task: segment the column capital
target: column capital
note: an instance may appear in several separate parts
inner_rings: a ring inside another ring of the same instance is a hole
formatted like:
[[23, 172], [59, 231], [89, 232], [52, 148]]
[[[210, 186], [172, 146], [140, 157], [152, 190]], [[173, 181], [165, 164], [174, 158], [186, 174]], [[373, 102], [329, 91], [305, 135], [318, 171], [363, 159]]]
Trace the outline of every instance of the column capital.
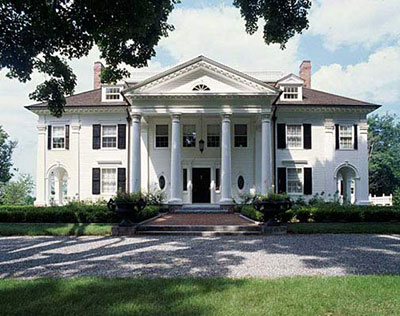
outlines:
[[38, 124], [37, 127], [38, 133], [41, 134], [45, 134], [46, 132], [46, 128], [47, 126], [43, 124]]
[[233, 113], [221, 113], [221, 116], [222, 120], [228, 120], [230, 121], [232, 114]]
[[140, 121], [142, 116], [141, 113], [132, 113], [131, 116], [132, 120], [139, 121]]
[[182, 114], [180, 113], [172, 113], [171, 116], [172, 120], [180, 121]]
[[263, 113], [262, 112], [261, 117], [262, 122], [270, 122], [271, 118], [271, 113]]

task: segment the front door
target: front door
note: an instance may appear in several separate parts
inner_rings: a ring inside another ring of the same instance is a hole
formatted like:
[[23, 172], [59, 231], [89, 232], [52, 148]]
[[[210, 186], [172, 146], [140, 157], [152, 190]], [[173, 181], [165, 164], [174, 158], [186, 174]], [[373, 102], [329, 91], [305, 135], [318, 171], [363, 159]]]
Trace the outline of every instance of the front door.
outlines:
[[193, 168], [192, 171], [193, 194], [192, 199], [192, 203], [210, 203], [210, 195], [211, 173], [211, 168]]

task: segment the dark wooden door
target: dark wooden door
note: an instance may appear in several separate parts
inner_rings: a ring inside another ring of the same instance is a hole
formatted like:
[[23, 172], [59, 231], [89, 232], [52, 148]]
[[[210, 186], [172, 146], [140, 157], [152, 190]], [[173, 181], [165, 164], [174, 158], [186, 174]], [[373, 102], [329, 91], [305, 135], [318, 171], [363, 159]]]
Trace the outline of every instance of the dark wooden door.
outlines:
[[211, 172], [211, 168], [193, 168], [192, 171], [193, 190], [192, 203], [210, 203], [210, 194]]

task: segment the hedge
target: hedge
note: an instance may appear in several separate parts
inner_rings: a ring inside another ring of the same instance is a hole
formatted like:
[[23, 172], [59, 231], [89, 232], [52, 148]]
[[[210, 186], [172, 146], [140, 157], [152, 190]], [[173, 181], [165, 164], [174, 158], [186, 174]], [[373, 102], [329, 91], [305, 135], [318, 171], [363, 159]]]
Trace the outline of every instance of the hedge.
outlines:
[[[22, 206], [6, 206], [2, 205], [0, 208], [0, 222], [14, 222], [37, 223], [117, 223], [121, 221], [120, 217], [115, 213], [111, 212], [106, 206], [92, 205], [72, 206], [58, 206], [44, 207]], [[146, 207], [139, 215], [138, 221], [142, 221], [157, 215], [160, 207], [151, 205]]]

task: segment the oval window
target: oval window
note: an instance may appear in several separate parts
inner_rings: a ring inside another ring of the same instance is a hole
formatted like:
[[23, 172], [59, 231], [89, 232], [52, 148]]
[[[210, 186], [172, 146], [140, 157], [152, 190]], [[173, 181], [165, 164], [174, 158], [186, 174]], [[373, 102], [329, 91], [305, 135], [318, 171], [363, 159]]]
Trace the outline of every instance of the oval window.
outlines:
[[245, 182], [243, 176], [239, 176], [237, 182], [237, 183], [239, 190], [242, 190], [244, 187]]
[[164, 189], [166, 184], [165, 178], [162, 174], [159, 178], [159, 186], [162, 191]]

